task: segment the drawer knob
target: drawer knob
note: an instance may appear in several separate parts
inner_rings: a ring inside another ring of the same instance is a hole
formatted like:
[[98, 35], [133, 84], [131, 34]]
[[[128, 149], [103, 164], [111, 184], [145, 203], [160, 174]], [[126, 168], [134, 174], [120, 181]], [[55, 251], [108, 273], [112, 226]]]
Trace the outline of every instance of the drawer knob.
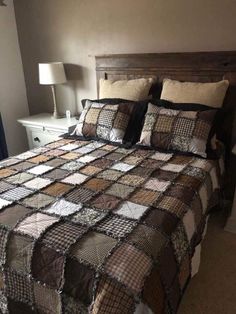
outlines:
[[34, 140], [36, 142], [40, 142], [40, 139], [37, 137], [35, 137]]

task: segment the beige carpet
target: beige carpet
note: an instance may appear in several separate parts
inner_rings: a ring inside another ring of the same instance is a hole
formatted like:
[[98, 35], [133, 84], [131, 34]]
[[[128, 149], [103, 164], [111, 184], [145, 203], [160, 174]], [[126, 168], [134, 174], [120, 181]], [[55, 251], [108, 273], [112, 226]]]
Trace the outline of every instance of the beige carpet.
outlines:
[[206, 237], [203, 242], [200, 269], [199, 273], [193, 278], [187, 288], [184, 296], [179, 308], [178, 314], [236, 314], [236, 235], [223, 230], [225, 219], [222, 213], [218, 212], [211, 215], [208, 226], [208, 229]]

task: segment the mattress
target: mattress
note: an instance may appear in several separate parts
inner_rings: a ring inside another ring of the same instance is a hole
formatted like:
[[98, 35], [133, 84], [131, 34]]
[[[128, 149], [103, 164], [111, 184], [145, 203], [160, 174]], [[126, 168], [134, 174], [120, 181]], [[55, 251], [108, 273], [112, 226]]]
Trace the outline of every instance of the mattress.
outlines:
[[179, 303], [193, 271], [192, 262], [195, 251], [201, 241], [212, 197], [219, 188], [222, 169], [218, 161], [136, 148], [129, 149], [94, 141], [82, 141], [70, 139], [61, 139], [47, 145], [10, 158], [0, 163], [0, 313], [94, 313], [176, 313]]

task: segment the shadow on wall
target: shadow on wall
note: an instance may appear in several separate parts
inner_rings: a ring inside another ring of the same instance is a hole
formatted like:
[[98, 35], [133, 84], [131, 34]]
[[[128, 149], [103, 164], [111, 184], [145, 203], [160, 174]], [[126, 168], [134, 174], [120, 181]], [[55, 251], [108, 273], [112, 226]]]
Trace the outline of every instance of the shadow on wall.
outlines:
[[67, 79], [67, 83], [66, 85], [70, 87], [74, 95], [75, 111], [76, 112], [79, 110], [77, 109], [81, 109], [81, 105], [79, 102], [78, 97], [78, 93], [79, 89], [87, 88], [86, 87], [85, 80], [87, 68], [76, 64], [64, 63], [64, 66], [66, 74]]

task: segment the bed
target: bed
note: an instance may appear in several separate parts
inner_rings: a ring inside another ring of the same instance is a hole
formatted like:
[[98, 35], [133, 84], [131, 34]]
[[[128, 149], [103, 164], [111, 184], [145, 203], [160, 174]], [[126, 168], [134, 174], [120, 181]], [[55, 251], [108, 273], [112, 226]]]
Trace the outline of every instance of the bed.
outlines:
[[[47, 145], [4, 160], [0, 164], [0, 309], [1, 313], [71, 313], [134, 313], [138, 314], [155, 313], [176, 313], [182, 296], [191, 277], [198, 271], [200, 247], [210, 209], [216, 205], [219, 197], [225, 165], [223, 159], [212, 160], [137, 147], [124, 148], [120, 146], [93, 140], [81, 140], [66, 137]], [[226, 104], [231, 108], [233, 103], [236, 82], [235, 53], [198, 53], [196, 54], [165, 54], [105, 56], [96, 58], [97, 78], [106, 77], [115, 79], [140, 77], [153, 75], [159, 83], [166, 76], [184, 80], [203, 81], [216, 81], [226, 75], [232, 84]], [[221, 136], [226, 146], [226, 172], [230, 169], [227, 151], [230, 147], [233, 120], [230, 114], [226, 127], [222, 131]], [[160, 85], [153, 86], [153, 93], [158, 93]]]

